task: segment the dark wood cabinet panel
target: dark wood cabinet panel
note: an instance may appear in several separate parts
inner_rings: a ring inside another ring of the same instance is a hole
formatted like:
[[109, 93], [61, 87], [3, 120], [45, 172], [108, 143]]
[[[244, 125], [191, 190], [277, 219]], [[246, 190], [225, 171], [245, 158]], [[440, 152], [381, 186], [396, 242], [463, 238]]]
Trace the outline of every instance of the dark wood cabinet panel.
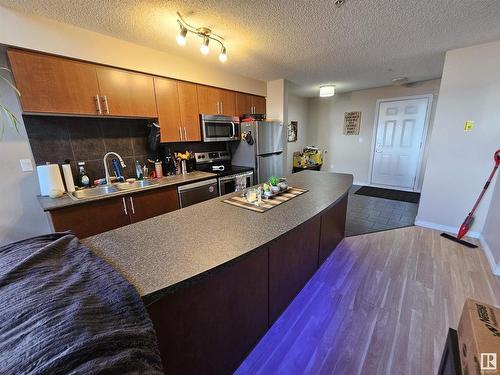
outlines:
[[254, 113], [259, 114], [266, 114], [266, 99], [265, 97], [257, 96], [253, 96], [252, 101], [254, 108]]
[[114, 229], [130, 224], [130, 220], [124, 197], [115, 197], [101, 200], [51, 211], [50, 214], [53, 226], [56, 232], [69, 230], [73, 231], [78, 238], [83, 238]]
[[181, 139], [181, 122], [180, 105], [177, 81], [173, 80], [155, 77], [154, 81], [158, 114], [158, 120], [160, 127], [160, 138], [161, 142], [179, 142]]
[[172, 187], [160, 188], [148, 191], [132, 194], [126, 198], [129, 205], [130, 220], [132, 223], [144, 220], [156, 216], [160, 215], [179, 209], [179, 204], [178, 200], [177, 187]]
[[335, 206], [335, 207], [325, 212], [321, 217], [321, 229], [319, 253], [319, 265], [332, 253], [335, 248], [345, 236], [345, 224], [347, 208], [348, 196], [346, 193], [346, 196], [339, 201]]
[[191, 83], [179, 81], [177, 84], [178, 88], [179, 101], [180, 105], [180, 112], [181, 124], [186, 130], [185, 137], [187, 141], [201, 141], [201, 127], [198, 106], [199, 108], [198, 102], [197, 85]]
[[154, 85], [152, 76], [144, 74], [131, 72], [124, 70], [97, 66], [97, 74], [103, 114], [108, 115], [135, 117], [149, 117], [154, 118], [158, 116], [156, 105]]
[[43, 54], [14, 49], [8, 49], [8, 55], [16, 85], [21, 93], [20, 101], [24, 112], [98, 115], [97, 103], [99, 91], [95, 65]]
[[268, 263], [267, 248], [261, 248], [244, 258], [196, 281], [186, 288], [181, 288], [147, 307], [155, 328], [165, 374], [232, 374], [248, 352], [266, 332], [268, 325], [268, 282], [267, 273]]
[[310, 221], [301, 225], [281, 238], [277, 240], [269, 246], [269, 321], [271, 325], [274, 322], [302, 288], [316, 270], [318, 265], [318, 253], [320, 230], [320, 218], [316, 217]]

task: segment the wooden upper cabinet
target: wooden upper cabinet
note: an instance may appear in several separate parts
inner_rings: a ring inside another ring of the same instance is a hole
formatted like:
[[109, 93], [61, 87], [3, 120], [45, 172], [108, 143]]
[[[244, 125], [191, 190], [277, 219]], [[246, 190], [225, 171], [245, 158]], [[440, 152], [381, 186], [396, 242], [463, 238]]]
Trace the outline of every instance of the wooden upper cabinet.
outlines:
[[98, 114], [97, 103], [99, 92], [95, 65], [48, 55], [15, 49], [8, 49], [8, 54], [16, 85], [21, 93], [20, 101], [24, 112], [58, 113], [67, 114], [79, 114], [94, 115]]
[[219, 108], [219, 89], [207, 86], [197, 85], [198, 103], [199, 113], [202, 114], [209, 114], [207, 115], [219, 114], [220, 109]]
[[266, 114], [266, 98], [261, 96], [257, 96], [253, 95], [252, 98], [252, 102], [254, 109], [254, 113], [259, 114]]
[[219, 113], [223, 115], [234, 116], [236, 115], [236, 93], [232, 91], [221, 89], [219, 89], [220, 106], [221, 108]]
[[186, 130], [185, 136], [187, 141], [201, 141], [201, 127], [200, 123], [198, 98], [197, 89], [197, 85], [191, 83], [178, 81], [177, 84], [180, 107], [181, 126], [185, 128]]
[[104, 115], [108, 115], [138, 117], [157, 117], [157, 113], [153, 77], [145, 74], [131, 72], [118, 69], [97, 66], [97, 76], [100, 90], [102, 110]]
[[177, 81], [163, 78], [155, 77], [154, 81], [156, 96], [156, 100], [158, 112], [158, 120], [160, 127], [160, 138], [161, 142], [179, 142], [181, 139], [181, 123], [180, 106]]
[[250, 95], [242, 93], [236, 93], [236, 112], [238, 116], [240, 116], [244, 114], [251, 114], [252, 112], [252, 95]]

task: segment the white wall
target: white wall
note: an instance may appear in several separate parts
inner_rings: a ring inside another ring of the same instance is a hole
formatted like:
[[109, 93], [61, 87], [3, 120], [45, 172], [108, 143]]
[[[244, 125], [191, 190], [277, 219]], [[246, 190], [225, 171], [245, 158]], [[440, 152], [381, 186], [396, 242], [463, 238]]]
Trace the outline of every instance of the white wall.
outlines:
[[[438, 227], [455, 232], [471, 208], [493, 166], [493, 154], [500, 146], [500, 41], [447, 52], [444, 67], [433, 130], [431, 137], [428, 161], [417, 219], [418, 225]], [[473, 235], [478, 235], [483, 229], [494, 186], [490, 187], [480, 206], [471, 229]], [[464, 132], [464, 124], [466, 120], [475, 120], [475, 129], [470, 132]]]
[[497, 183], [492, 193], [492, 198], [482, 234], [482, 244], [486, 251], [486, 254], [491, 265], [494, 273], [500, 276], [500, 183]]
[[[16, 132], [14, 128], [6, 127], [3, 137], [0, 141], [0, 174], [1, 178], [0, 187], [0, 246], [17, 240], [36, 235], [49, 232], [49, 227], [47, 219], [35, 197], [39, 192], [36, 172], [21, 172], [20, 159], [31, 159], [33, 166], [35, 165], [31, 150], [22, 119], [19, 102], [13, 91], [4, 83], [0, 80], [0, 101], [15, 114], [21, 122], [20, 135]], [[0, 66], [6, 66], [7, 60], [5, 49], [0, 47]], [[5, 77], [9, 77], [5, 73], [1, 73]]]
[[297, 96], [289, 93], [288, 96], [288, 119], [286, 124], [288, 124], [292, 121], [297, 121], [298, 123], [297, 141], [287, 143], [287, 174], [292, 172], [293, 166], [293, 153], [302, 151], [307, 144], [307, 136], [309, 108], [309, 99], [307, 98]]
[[173, 54], [145, 47], [84, 29], [44, 18], [25, 14], [0, 6], [0, 43], [56, 54], [129, 69], [230, 89], [266, 96], [266, 82], [229, 73], [222, 67], [218, 69], [193, 60], [180, 57]]
[[[357, 91], [336, 95], [330, 98], [316, 98], [310, 99], [307, 133], [307, 143], [317, 146], [327, 151], [324, 160], [323, 170], [345, 173], [352, 173], [356, 184], [369, 184], [369, 171], [373, 137], [373, 132], [376, 113], [376, 100], [381, 99], [430, 94], [434, 94], [434, 101], [430, 121], [429, 134], [432, 130], [432, 126], [435, 104], [439, 90], [440, 80], [431, 80], [417, 83], [411, 87], [397, 86], [384, 87]], [[347, 136], [343, 134], [344, 112], [361, 111], [360, 136]], [[422, 175], [425, 168], [425, 162], [426, 150], [424, 150], [424, 163], [421, 170]]]

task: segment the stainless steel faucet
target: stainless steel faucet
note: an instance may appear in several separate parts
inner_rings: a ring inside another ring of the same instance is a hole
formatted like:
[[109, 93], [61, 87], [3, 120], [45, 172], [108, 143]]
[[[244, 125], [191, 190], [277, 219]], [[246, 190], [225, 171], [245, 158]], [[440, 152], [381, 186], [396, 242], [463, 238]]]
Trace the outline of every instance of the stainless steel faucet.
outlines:
[[125, 168], [126, 166], [121, 156], [118, 154], [114, 152], [109, 152], [105, 154], [103, 160], [105, 171], [106, 184], [110, 184], [110, 177], [107, 162], [107, 157], [110, 155], [114, 155], [118, 158], [120, 162], [122, 167]]

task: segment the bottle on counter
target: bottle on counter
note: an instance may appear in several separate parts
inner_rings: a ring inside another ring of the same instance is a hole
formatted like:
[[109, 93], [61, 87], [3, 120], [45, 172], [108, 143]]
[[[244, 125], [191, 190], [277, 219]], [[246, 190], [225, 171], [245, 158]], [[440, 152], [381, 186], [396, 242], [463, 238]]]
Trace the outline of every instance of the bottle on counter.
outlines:
[[163, 177], [162, 164], [158, 159], [157, 159], [155, 163], [154, 162], [156, 178], [160, 178]]
[[142, 168], [138, 160], [137, 159], [135, 163], [136, 177], [139, 181], [140, 180], [144, 179], [143, 169]]
[[90, 187], [90, 183], [91, 181], [85, 169], [85, 162], [81, 161], [83, 162], [78, 162], [78, 168], [77, 185], [82, 188]]

